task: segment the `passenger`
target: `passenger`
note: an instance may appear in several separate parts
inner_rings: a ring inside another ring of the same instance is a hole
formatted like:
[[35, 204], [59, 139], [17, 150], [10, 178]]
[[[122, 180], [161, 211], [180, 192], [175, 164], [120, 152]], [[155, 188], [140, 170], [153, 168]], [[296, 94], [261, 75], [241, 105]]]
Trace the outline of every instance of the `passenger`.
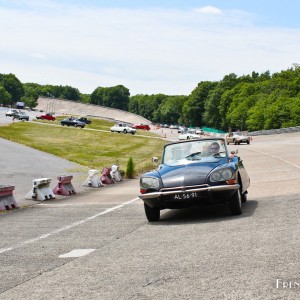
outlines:
[[210, 143], [205, 143], [203, 146], [201, 154], [202, 157], [209, 156], [211, 155], [210, 150], [210, 145], [211, 147]]

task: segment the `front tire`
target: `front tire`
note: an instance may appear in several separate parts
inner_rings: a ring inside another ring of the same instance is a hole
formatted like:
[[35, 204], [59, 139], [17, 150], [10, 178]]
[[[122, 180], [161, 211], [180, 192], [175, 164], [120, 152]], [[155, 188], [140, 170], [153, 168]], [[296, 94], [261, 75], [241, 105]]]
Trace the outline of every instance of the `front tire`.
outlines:
[[127, 134], [127, 130], [126, 129], [122, 132], [125, 134]]
[[245, 193], [241, 195], [241, 201], [242, 203], [246, 203], [247, 199], [247, 192], [245, 192]]
[[235, 194], [234, 194], [230, 200], [229, 205], [230, 211], [232, 215], [240, 215], [242, 212], [241, 202], [242, 203], [241, 197], [240, 190], [237, 190]]
[[145, 203], [144, 204], [144, 208], [146, 216], [149, 222], [154, 222], [159, 221], [160, 217], [160, 209], [157, 207], [153, 207], [153, 208], [149, 206]]

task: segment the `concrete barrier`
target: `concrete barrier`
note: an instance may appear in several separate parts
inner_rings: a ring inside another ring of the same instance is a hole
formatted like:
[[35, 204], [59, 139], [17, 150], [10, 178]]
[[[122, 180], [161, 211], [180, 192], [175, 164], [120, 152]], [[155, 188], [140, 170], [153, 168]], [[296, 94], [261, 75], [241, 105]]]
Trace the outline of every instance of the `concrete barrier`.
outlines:
[[123, 178], [122, 177], [119, 171], [119, 166], [117, 165], [112, 165], [110, 174], [112, 178], [115, 182], [119, 182], [122, 181]]
[[73, 176], [71, 175], [69, 176], [59, 176], [57, 177], [58, 181], [58, 183], [54, 189], [52, 190], [54, 194], [62, 195], [67, 196], [71, 195], [76, 194], [76, 192], [71, 182], [71, 181], [73, 178]]
[[100, 181], [99, 171], [94, 169], [92, 169], [88, 171], [88, 177], [83, 184], [83, 186], [93, 187], [97, 188], [102, 186], [101, 179]]
[[53, 199], [55, 198], [55, 196], [50, 188], [51, 178], [40, 178], [38, 179], [34, 179], [33, 182], [33, 186], [31, 191], [26, 195], [25, 199], [30, 200], [39, 200], [41, 201]]
[[0, 211], [8, 210], [13, 209], [19, 208], [14, 198], [13, 194], [14, 186], [6, 185], [0, 185]]

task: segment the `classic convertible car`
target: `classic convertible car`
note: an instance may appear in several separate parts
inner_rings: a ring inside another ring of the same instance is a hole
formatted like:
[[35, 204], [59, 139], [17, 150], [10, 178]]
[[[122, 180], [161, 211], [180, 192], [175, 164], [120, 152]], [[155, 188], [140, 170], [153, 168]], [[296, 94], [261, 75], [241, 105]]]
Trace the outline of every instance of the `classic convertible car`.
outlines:
[[239, 131], [237, 132], [233, 132], [229, 133], [227, 137], [226, 138], [227, 145], [231, 144], [229, 143], [234, 143], [236, 145], [241, 143], [245, 143], [250, 144], [250, 137], [246, 135]]
[[[226, 203], [229, 207], [230, 211], [232, 215], [238, 215], [242, 213], [242, 202], [246, 202], [247, 198], [247, 190], [250, 185], [250, 179], [242, 162], [237, 155], [237, 150], [233, 150], [230, 154], [227, 148], [225, 139], [221, 138], [204, 138], [196, 140], [182, 141], [170, 143], [164, 146], [162, 161], [157, 170], [146, 173], [140, 178], [140, 193], [139, 197], [144, 201], [144, 208], [147, 219], [151, 222], [160, 220], [160, 210], [168, 208], [169, 209], [181, 208], [221, 203]], [[157, 162], [157, 157], [152, 159]]]
[[86, 124], [86, 123], [80, 121], [72, 117], [71, 117], [63, 119], [61, 122], [60, 122], [63, 127], [64, 125], [78, 127], [84, 128]]

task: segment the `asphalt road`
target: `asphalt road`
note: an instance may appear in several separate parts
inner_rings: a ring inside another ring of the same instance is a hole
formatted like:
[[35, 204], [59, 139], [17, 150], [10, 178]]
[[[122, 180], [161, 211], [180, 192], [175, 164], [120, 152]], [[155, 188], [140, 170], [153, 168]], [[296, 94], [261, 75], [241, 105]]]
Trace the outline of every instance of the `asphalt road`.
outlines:
[[128, 180], [114, 185], [96, 189], [90, 189], [69, 197], [49, 201], [0, 215], [0, 299], [171, 299], [298, 299], [300, 278], [300, 227], [299, 223], [300, 199], [300, 133], [255, 137], [250, 145], [229, 146], [238, 149], [251, 178], [248, 201], [244, 206], [242, 215], [233, 217], [224, 205], [201, 209], [169, 210], [163, 211], [161, 221], [154, 224], [148, 223], [144, 215], [142, 201], [137, 199], [138, 189], [138, 180]]

